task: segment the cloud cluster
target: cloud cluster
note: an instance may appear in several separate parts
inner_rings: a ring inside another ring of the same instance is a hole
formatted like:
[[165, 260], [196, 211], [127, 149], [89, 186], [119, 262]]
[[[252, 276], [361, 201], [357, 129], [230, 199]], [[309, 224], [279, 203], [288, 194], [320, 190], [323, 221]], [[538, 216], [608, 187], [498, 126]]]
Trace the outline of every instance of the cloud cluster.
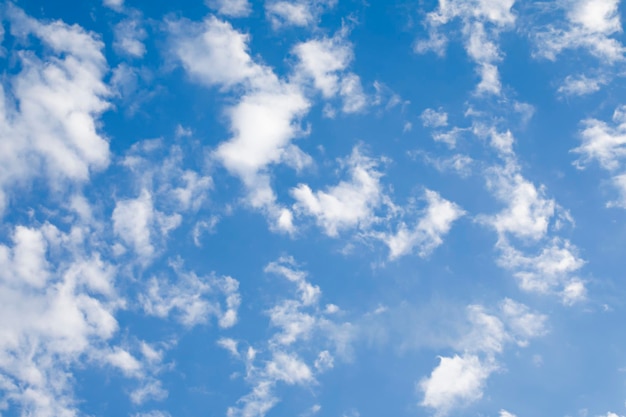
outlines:
[[430, 375], [419, 382], [419, 388], [423, 395], [421, 405], [435, 410], [437, 416], [444, 416], [453, 410], [470, 404], [482, 398], [487, 379], [494, 372], [500, 369], [496, 356], [502, 353], [507, 344], [515, 343], [519, 346], [526, 346], [529, 340], [546, 334], [547, 316], [533, 312], [526, 306], [510, 299], [503, 299], [496, 313], [490, 313], [481, 305], [470, 305], [467, 309], [469, 327], [468, 332], [456, 343], [456, 348], [460, 353], [450, 357], [440, 357], [440, 362]]
[[626, 208], [626, 106], [620, 106], [613, 111], [612, 124], [593, 118], [582, 120], [583, 128], [580, 133], [581, 145], [571, 151], [581, 155], [575, 165], [582, 170], [590, 163], [595, 162], [606, 171], [612, 175], [611, 179], [618, 192], [618, 198], [608, 203], [611, 206]]
[[110, 92], [103, 79], [108, 69], [106, 60], [102, 52], [104, 45], [97, 37], [77, 26], [71, 26], [59, 21], [43, 23], [28, 16], [21, 10], [10, 4], [6, 8], [11, 33], [20, 40], [31, 36], [41, 43], [42, 57], [30, 50], [23, 50], [16, 56], [19, 61], [19, 72], [9, 76], [9, 82], [0, 86], [0, 140], [3, 144], [0, 156], [0, 212], [4, 211], [11, 200], [11, 191], [17, 187], [27, 187], [36, 179], [45, 180], [54, 191], [63, 191], [65, 184], [81, 185], [88, 181], [92, 172], [104, 170], [109, 165], [110, 155], [108, 140], [98, 131], [99, 117], [110, 105], [108, 99]]
[[279, 401], [276, 391], [277, 385], [282, 384], [310, 387], [316, 384], [316, 376], [333, 368], [335, 356], [344, 357], [349, 354], [351, 341], [355, 332], [354, 326], [348, 322], [340, 322], [334, 317], [338, 312], [337, 306], [327, 304], [324, 308], [320, 305], [321, 289], [307, 280], [307, 274], [298, 269], [292, 257], [283, 257], [267, 265], [265, 272], [282, 277], [296, 287], [294, 297], [279, 301], [267, 311], [270, 328], [276, 330], [267, 341], [258, 346], [239, 347], [246, 342], [224, 338], [217, 343], [230, 352], [234, 357], [243, 361], [246, 367], [245, 379], [252, 387], [251, 392], [241, 398], [236, 406], [230, 407], [227, 413], [228, 417], [264, 417]]
[[440, 0], [437, 8], [426, 15], [425, 25], [429, 33], [428, 39], [418, 40], [415, 45], [415, 51], [419, 53], [433, 51], [439, 55], [443, 55], [449, 40], [446, 28], [452, 22], [457, 20], [461, 21], [461, 34], [467, 55], [477, 64], [476, 70], [481, 80], [475, 89], [478, 94], [488, 94], [499, 95], [501, 91], [501, 82], [497, 64], [502, 58], [502, 53], [497, 43], [500, 33], [504, 30], [510, 30], [515, 26], [516, 17], [512, 10], [516, 0], [493, 1], [489, 0]]

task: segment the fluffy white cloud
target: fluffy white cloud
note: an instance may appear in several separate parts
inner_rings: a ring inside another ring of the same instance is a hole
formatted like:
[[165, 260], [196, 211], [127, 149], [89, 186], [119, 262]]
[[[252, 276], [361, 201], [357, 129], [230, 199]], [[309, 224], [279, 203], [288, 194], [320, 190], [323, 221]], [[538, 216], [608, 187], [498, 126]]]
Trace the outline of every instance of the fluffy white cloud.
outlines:
[[557, 24], [548, 25], [547, 30], [538, 32], [534, 35], [537, 46], [536, 54], [551, 60], [555, 60], [558, 54], [567, 49], [585, 49], [601, 60], [609, 64], [623, 59], [624, 49], [623, 45], [612, 36], [622, 31], [618, 8], [619, 0], [574, 0], [566, 2], [557, 3], [565, 14], [565, 21]]
[[336, 4], [338, 0], [271, 0], [266, 2], [266, 14], [275, 29], [286, 26], [298, 26], [305, 27], [315, 25], [318, 21], [321, 14], [327, 9], [333, 8]]
[[544, 237], [547, 233], [550, 220], [555, 214], [556, 203], [551, 199], [545, 198], [545, 189], [537, 187], [522, 176], [516, 163], [510, 162], [504, 166], [492, 168], [487, 178], [489, 187], [494, 193], [497, 198], [506, 204], [505, 208], [495, 215], [481, 218], [487, 223], [494, 227], [500, 236], [504, 237], [508, 235], [520, 238], [538, 240]]
[[293, 53], [297, 56], [299, 61], [298, 66], [299, 71], [304, 75], [310, 77], [313, 81], [315, 87], [321, 91], [324, 97], [329, 98], [337, 94], [340, 86], [340, 73], [345, 70], [353, 59], [353, 54], [352, 45], [344, 39], [344, 37], [339, 34], [332, 38], [323, 38], [311, 40], [297, 44], [293, 49]]
[[527, 346], [529, 339], [539, 337], [546, 333], [546, 316], [531, 311], [527, 306], [509, 299], [504, 299], [495, 313], [490, 313], [482, 305], [470, 305], [467, 309], [468, 327], [466, 332], [454, 346], [463, 353], [448, 357], [440, 357], [440, 362], [429, 377], [422, 379], [418, 385], [424, 396], [420, 405], [434, 409], [437, 416], [444, 416], [454, 409], [468, 405], [482, 398], [487, 380], [492, 373], [500, 369], [496, 356], [502, 353], [506, 345], [514, 342], [521, 347]]
[[520, 286], [523, 290], [543, 293], [549, 293], [558, 292], [565, 304], [572, 304], [585, 298], [586, 292], [583, 281], [574, 274], [586, 263], [578, 257], [576, 248], [568, 241], [559, 238], [555, 238], [535, 255], [527, 255], [513, 247], [505, 241], [501, 241], [497, 246], [501, 252], [498, 263], [504, 267], [513, 271], [514, 275], [518, 280]]
[[345, 39], [346, 31], [342, 30], [331, 38], [326, 37], [307, 41], [297, 44], [292, 51], [298, 58], [298, 63], [295, 70], [295, 78], [297, 82], [306, 83], [307, 79], [311, 79], [315, 88], [319, 90], [325, 98], [329, 99], [338, 95], [343, 99], [342, 109], [343, 113], [354, 113], [364, 110], [368, 104], [368, 99], [362, 88], [360, 77], [353, 73], [345, 71], [353, 58], [352, 45]]
[[387, 235], [384, 240], [390, 250], [389, 258], [394, 259], [412, 252], [414, 248], [418, 247], [418, 254], [423, 257], [427, 256], [437, 247], [441, 245], [443, 241], [442, 237], [449, 232], [454, 222], [466, 213], [459, 206], [454, 203], [444, 199], [437, 193], [430, 190], [425, 190], [425, 197], [427, 205], [422, 216], [413, 228], [409, 228], [405, 223], [400, 223], [397, 231], [393, 234]]
[[43, 178], [56, 190], [62, 190], [61, 184], [69, 182], [80, 184], [88, 180], [92, 171], [102, 170], [108, 166], [110, 157], [108, 141], [98, 131], [98, 118], [109, 106], [107, 99], [111, 94], [103, 79], [108, 69], [102, 50], [104, 45], [97, 37], [77, 26], [69, 26], [61, 22], [42, 23], [27, 16], [20, 9], [8, 4], [6, 12], [9, 19], [11, 33], [19, 39], [33, 35], [43, 43], [42, 57], [26, 49], [15, 55], [20, 61], [19, 72], [9, 76], [8, 91], [0, 87], [0, 140], [3, 145], [0, 154], [0, 212], [7, 205], [12, 187], [27, 185], [32, 179]]
[[310, 104], [301, 91], [299, 86], [280, 80], [269, 67], [254, 62], [247, 51], [248, 36], [237, 31], [228, 23], [211, 16], [201, 24], [187, 21], [170, 21], [169, 27], [172, 38], [172, 51], [191, 77], [209, 86], [219, 86], [224, 89], [243, 88], [243, 94], [236, 103], [225, 111], [229, 119], [232, 137], [218, 146], [213, 155], [231, 173], [240, 178], [248, 191], [248, 201], [251, 206], [266, 211], [276, 229], [290, 232], [294, 230], [291, 211], [276, 204], [276, 196], [270, 184], [269, 166], [283, 162], [291, 166], [300, 167], [310, 159], [291, 143], [293, 139], [306, 133], [300, 126], [299, 121], [308, 111]]
[[350, 155], [344, 162], [349, 173], [350, 181], [343, 181], [325, 191], [312, 191], [308, 185], [302, 184], [291, 190], [291, 194], [297, 202], [294, 207], [295, 212], [301, 213], [315, 217], [318, 224], [330, 236], [336, 236], [340, 231], [356, 227], [365, 228], [375, 220], [375, 211], [382, 203], [382, 188], [380, 182], [382, 175], [378, 170], [378, 161], [363, 155], [359, 148], [355, 147]]
[[587, 119], [582, 121], [583, 128], [580, 134], [582, 144], [571, 151], [582, 155], [574, 164], [580, 169], [584, 169], [586, 165], [592, 162], [597, 162], [600, 166], [611, 174], [613, 183], [618, 192], [618, 199], [609, 203], [610, 206], [615, 206], [626, 208], [626, 174], [625, 170], [626, 152], [626, 106], [618, 106], [614, 112], [612, 118], [613, 122], [612, 126], [605, 122], [597, 119]]
[[3, 381], [3, 395], [17, 403], [25, 414], [47, 417], [75, 415], [71, 376], [65, 367], [86, 359], [108, 363], [117, 362], [114, 356], [111, 361], [99, 354], [118, 329], [118, 324], [113, 314], [124, 304], [114, 290], [115, 268], [101, 258], [100, 253], [90, 250], [87, 240], [91, 230], [76, 226], [66, 233], [47, 223], [38, 228], [18, 226], [13, 229], [11, 246], [0, 245], [0, 315], [4, 318], [0, 323], [0, 374]]
[[176, 228], [180, 225], [182, 219], [180, 215], [176, 213], [169, 216], [155, 209], [151, 193], [147, 190], [143, 189], [138, 197], [133, 199], [126, 199], [117, 201], [115, 208], [112, 214], [113, 228], [116, 235], [120, 237], [127, 245], [131, 246], [139, 257], [142, 264], [146, 265], [155, 254], [154, 239], [166, 236], [169, 231]]
[[438, 416], [446, 415], [451, 409], [479, 400], [483, 395], [483, 390], [487, 379], [492, 372], [498, 369], [495, 364], [481, 361], [477, 356], [468, 354], [461, 356], [441, 357], [440, 362], [428, 378], [422, 380], [419, 385], [424, 394], [424, 398], [420, 405], [436, 409]]

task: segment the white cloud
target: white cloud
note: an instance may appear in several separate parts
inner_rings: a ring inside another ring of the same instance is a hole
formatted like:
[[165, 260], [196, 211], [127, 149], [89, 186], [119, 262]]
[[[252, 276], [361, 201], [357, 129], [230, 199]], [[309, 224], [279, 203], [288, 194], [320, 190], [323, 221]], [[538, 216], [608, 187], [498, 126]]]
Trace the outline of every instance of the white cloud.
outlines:
[[538, 32], [534, 35], [537, 48], [536, 54], [554, 61], [558, 55], [567, 49], [585, 49], [602, 61], [609, 64], [623, 59], [624, 48], [622, 44], [616, 40], [612, 36], [622, 31], [618, 10], [619, 0], [575, 0], [566, 2], [557, 2], [558, 6], [562, 7], [567, 21], [549, 25], [545, 31]]
[[368, 104], [368, 100], [361, 84], [360, 77], [353, 73], [345, 71], [354, 57], [352, 46], [345, 38], [347, 30], [341, 30], [332, 38], [325, 37], [311, 40], [297, 44], [293, 49], [293, 53], [297, 56], [298, 62], [296, 69], [296, 78], [311, 79], [315, 88], [319, 90], [326, 99], [339, 95], [343, 99], [342, 112], [347, 113], [354, 113], [364, 110]]
[[340, 94], [343, 100], [342, 111], [345, 113], [356, 113], [365, 109], [367, 105], [367, 97], [363, 90], [359, 76], [353, 73], [349, 73], [342, 79], [341, 83]]
[[[172, 315], [182, 324], [188, 327], [206, 323], [211, 317], [216, 317], [221, 328], [229, 328], [236, 324], [240, 298], [238, 291], [239, 284], [237, 280], [227, 276], [219, 277], [213, 275], [207, 276], [199, 276], [192, 272], [184, 271], [178, 262], [171, 265], [177, 279], [173, 282], [165, 277], [153, 277], [149, 280], [144, 291], [139, 297], [139, 301], [146, 314], [164, 318]], [[216, 299], [218, 294], [222, 295], [224, 299], [223, 307]]]
[[120, 11], [124, 4], [124, 0], [103, 0], [103, 5], [117, 11]]
[[505, 410], [500, 410], [500, 416], [498, 417], [515, 417], [517, 416]]
[[500, 95], [501, 87], [499, 72], [496, 63], [501, 60], [501, 53], [496, 43], [502, 30], [509, 29], [514, 26], [516, 17], [511, 10], [516, 0], [454, 0], [450, 1], [440, 0], [437, 9], [427, 14], [426, 23], [429, 33], [429, 38], [417, 42], [415, 46], [415, 52], [422, 53], [433, 51], [442, 56], [448, 43], [447, 32], [442, 27], [457, 19], [461, 21], [463, 37], [467, 54], [477, 65], [477, 71], [481, 79], [477, 87], [476, 93]]
[[291, 211], [276, 204], [276, 196], [270, 184], [269, 166], [283, 162], [299, 168], [306, 159], [301, 151], [297, 151], [291, 141], [297, 137], [306, 134], [298, 122], [308, 111], [310, 105], [298, 86], [279, 80], [269, 67], [254, 62], [248, 52], [247, 43], [250, 37], [235, 30], [230, 24], [211, 17], [200, 24], [187, 21], [170, 21], [169, 25], [172, 38], [172, 52], [183, 65], [191, 77], [209, 86], [220, 86], [224, 89], [243, 88], [243, 93], [236, 103], [227, 110], [232, 137], [218, 146], [213, 155], [232, 174], [240, 178], [248, 191], [248, 202], [251, 206], [265, 211], [276, 229], [290, 232], [294, 230]]
[[[252, 385], [251, 392], [239, 399], [237, 406], [230, 407], [227, 413], [228, 417], [264, 417], [280, 400], [276, 394], [276, 386], [280, 383], [310, 387], [317, 384], [316, 375], [333, 368], [335, 355], [345, 355], [348, 344], [353, 336], [353, 329], [349, 323], [337, 324], [320, 311], [319, 300], [321, 293], [318, 287], [307, 281], [305, 272], [298, 269], [294, 260], [289, 257], [283, 257], [267, 266], [264, 271], [281, 276], [296, 285], [296, 297], [280, 301], [267, 311], [272, 327], [279, 328], [258, 350], [249, 346], [247, 355], [240, 355], [233, 341], [225, 340], [220, 343], [236, 357], [241, 357], [246, 366], [246, 381]], [[309, 352], [318, 350], [317, 358], [305, 359]], [[329, 345], [334, 348], [332, 354], [328, 347], [320, 348]], [[311, 410], [310, 416], [320, 409]], [[267, 359], [262, 361], [261, 354]]]
[[146, 53], [146, 48], [143, 41], [147, 36], [146, 30], [142, 27], [142, 23], [139, 16], [133, 16], [122, 21], [114, 27], [114, 33], [115, 39], [113, 45], [115, 49], [118, 53], [141, 59]]
[[297, 202], [293, 207], [296, 212], [315, 217], [318, 224], [330, 236], [337, 236], [339, 232], [352, 228], [367, 228], [375, 219], [375, 210], [382, 204], [382, 192], [380, 180], [383, 174], [377, 170], [379, 162], [362, 154], [359, 148], [355, 147], [350, 155], [344, 162], [349, 173], [350, 181], [343, 181], [325, 191], [312, 191], [308, 185], [301, 184], [291, 190], [291, 194]]
[[438, 193], [430, 190], [425, 190], [425, 198], [428, 204], [423, 215], [413, 228], [408, 228], [404, 222], [400, 224], [396, 233], [392, 235], [385, 236], [384, 240], [390, 250], [389, 258], [394, 259], [412, 252], [417, 246], [419, 256], [423, 257], [427, 256], [437, 247], [441, 245], [443, 241], [442, 236], [446, 235], [450, 230], [454, 222], [466, 213], [456, 204], [442, 198]]
[[435, 110], [427, 107], [422, 113], [420, 117], [424, 126], [433, 128], [444, 127], [448, 125], [448, 114], [441, 109]]
[[113, 230], [127, 245], [131, 246], [139, 257], [139, 261], [144, 265], [148, 264], [156, 253], [154, 243], [156, 239], [163, 239], [171, 230], [176, 229], [180, 224], [183, 218], [177, 213], [168, 215], [155, 209], [151, 193], [143, 188], [140, 195], [133, 199], [118, 200], [112, 214]]
[[305, 27], [315, 25], [318, 21], [321, 14], [326, 10], [332, 8], [336, 5], [337, 0], [270, 0], [266, 2], [266, 14], [275, 29], [287, 26], [298, 26]]
[[233, 17], [246, 17], [251, 13], [252, 9], [251, 5], [248, 0], [207, 0], [207, 4], [212, 8], [217, 10], [218, 13], [226, 16]]
[[345, 70], [353, 59], [353, 54], [352, 45], [344, 39], [343, 34], [339, 34], [332, 38], [326, 38], [314, 39], [297, 44], [293, 49], [293, 53], [298, 57], [298, 71], [312, 79], [315, 87], [320, 90], [325, 98], [330, 98], [337, 94], [340, 88], [341, 72]]
[[581, 169], [591, 162], [596, 162], [605, 170], [612, 174], [612, 181], [618, 192], [618, 199], [608, 203], [608, 205], [626, 208], [626, 174], [624, 162], [626, 158], [626, 106], [618, 106], [612, 115], [613, 127], [603, 121], [595, 119], [587, 119], [582, 121], [583, 129], [580, 133], [582, 144], [571, 151], [582, 155], [574, 164]]
[[558, 88], [558, 92], [567, 96], [581, 96], [591, 94], [600, 90], [601, 86], [607, 83], [605, 79], [601, 77], [590, 78], [584, 75], [574, 76], [569, 75], [565, 79], [562, 85]]
[[421, 380], [418, 386], [424, 396], [421, 405], [426, 407], [433, 408], [438, 416], [444, 416], [454, 409], [465, 406], [482, 399], [487, 380], [492, 373], [501, 369], [496, 357], [502, 353], [506, 345], [514, 342], [521, 347], [525, 347], [530, 339], [546, 334], [546, 316], [533, 312], [526, 306], [507, 298], [500, 303], [496, 313], [489, 313], [482, 305], [470, 305], [467, 309], [468, 327], [466, 332], [454, 346], [463, 353], [449, 357], [440, 357], [440, 363], [432, 372], [430, 376]]
[[498, 263], [507, 269], [512, 270], [520, 286], [523, 290], [547, 294], [556, 292], [560, 293], [562, 299], [565, 304], [571, 304], [583, 300], [586, 293], [583, 282], [574, 274], [586, 263], [578, 257], [576, 248], [567, 241], [559, 238], [555, 238], [535, 255], [526, 255], [513, 247], [505, 241], [500, 241], [497, 248], [501, 251]]
[[506, 204], [506, 208], [494, 215], [481, 218], [485, 223], [489, 224], [502, 236], [511, 235], [520, 238], [538, 240], [544, 237], [547, 233], [550, 220], [555, 214], [556, 204], [554, 200], [545, 198], [545, 189], [537, 187], [522, 176], [516, 163], [511, 162], [503, 167], [494, 167], [490, 170], [488, 178], [488, 186], [499, 200]]
[[626, 158], [626, 106], [620, 106], [614, 111], [612, 119], [614, 123], [614, 127], [609, 126], [606, 122], [595, 119], [587, 119], [582, 121], [583, 129], [580, 134], [583, 143], [578, 147], [571, 151], [581, 154], [582, 156], [578, 166], [581, 167], [585, 164], [595, 160], [605, 169], [612, 171], [619, 169], [622, 165], [622, 160]]
[[19, 39], [31, 35], [40, 39], [43, 45], [40, 58], [32, 51], [24, 50], [15, 56], [19, 61], [19, 71], [10, 77], [5, 84], [9, 89], [0, 88], [0, 139], [4, 145], [0, 157], [0, 212], [4, 209], [9, 199], [11, 189], [29, 184], [32, 179], [43, 178], [55, 190], [62, 190], [61, 185], [68, 182], [82, 184], [89, 180], [91, 172], [102, 170], [108, 166], [110, 157], [108, 141], [98, 131], [98, 117], [110, 107], [107, 99], [111, 93], [103, 81], [108, 69], [102, 50], [104, 45], [98, 38], [77, 26], [68, 26], [61, 22], [42, 23], [29, 17], [13, 5], [8, 5], [7, 10], [11, 33]]
[[106, 345], [117, 331], [118, 324], [113, 314], [124, 304], [114, 290], [115, 268], [101, 259], [101, 255], [90, 248], [86, 238], [94, 231], [75, 226], [67, 233], [63, 233], [53, 225], [47, 223], [39, 227], [16, 226], [13, 230], [10, 246], [0, 245], [0, 317], [0, 372], [7, 384], [3, 384], [4, 395], [16, 402], [24, 413], [43, 417], [72, 416], [76, 413], [72, 387], [72, 379], [67, 367], [86, 360], [97, 361], [103, 356], [98, 352], [107, 350]]
[[445, 415], [452, 409], [479, 400], [483, 395], [483, 390], [487, 379], [492, 372], [498, 369], [495, 364], [481, 361], [477, 356], [467, 354], [462, 356], [440, 357], [440, 363], [433, 371], [429, 377], [422, 380], [419, 385], [424, 394], [424, 398], [420, 405], [436, 409], [438, 417]]

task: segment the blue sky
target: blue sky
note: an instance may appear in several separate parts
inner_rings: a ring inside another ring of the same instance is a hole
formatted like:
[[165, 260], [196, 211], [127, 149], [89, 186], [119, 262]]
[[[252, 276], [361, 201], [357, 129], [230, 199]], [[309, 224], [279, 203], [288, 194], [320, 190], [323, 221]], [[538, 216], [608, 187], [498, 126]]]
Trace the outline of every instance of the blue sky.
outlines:
[[562, 417], [618, 417], [626, 415], [626, 360], [624, 260], [626, 237], [626, 133], [624, 7], [619, 0], [558, 0], [551, 2], [515, 0], [364, 1], [350, 0], [183, 0], [179, 1], [87, 0], [82, 2], [25, 0], [1, 3], [0, 214], [0, 415], [44, 417], [115, 416], [144, 417], [222, 416], [367, 417], [391, 416]]

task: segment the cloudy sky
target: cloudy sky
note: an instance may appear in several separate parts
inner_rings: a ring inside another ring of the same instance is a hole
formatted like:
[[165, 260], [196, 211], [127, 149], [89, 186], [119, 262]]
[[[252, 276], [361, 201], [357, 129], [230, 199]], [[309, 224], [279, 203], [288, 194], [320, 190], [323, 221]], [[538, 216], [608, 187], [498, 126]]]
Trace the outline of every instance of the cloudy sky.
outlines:
[[135, 417], [403, 417], [619, 417], [626, 414], [626, 81], [626, 40], [622, 27], [626, 5], [617, 0], [19, 0], [0, 2], [0, 95], [0, 415], [40, 417], [122, 416]]

